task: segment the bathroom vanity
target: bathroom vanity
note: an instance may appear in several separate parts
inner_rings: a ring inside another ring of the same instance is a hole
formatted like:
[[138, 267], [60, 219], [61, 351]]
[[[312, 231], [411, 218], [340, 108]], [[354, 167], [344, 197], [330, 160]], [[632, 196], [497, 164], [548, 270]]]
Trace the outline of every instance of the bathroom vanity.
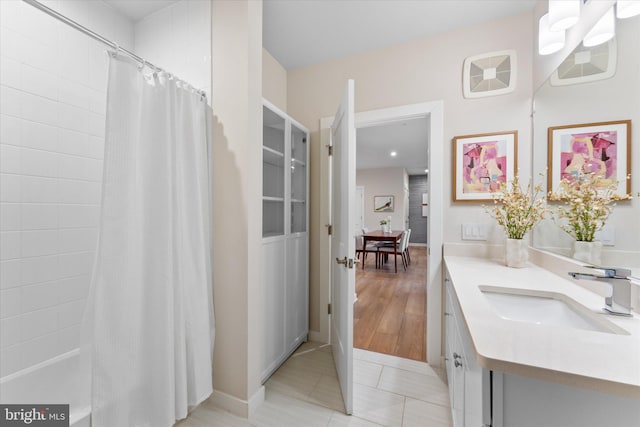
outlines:
[[505, 267], [502, 262], [488, 259], [458, 256], [445, 256], [445, 360], [454, 426], [507, 427], [511, 426], [584, 427], [609, 425], [623, 427], [640, 425], [640, 318], [635, 314], [631, 317], [616, 317], [603, 313], [604, 298], [580, 286], [568, 277], [564, 278], [532, 264], [528, 267], [519, 269]]

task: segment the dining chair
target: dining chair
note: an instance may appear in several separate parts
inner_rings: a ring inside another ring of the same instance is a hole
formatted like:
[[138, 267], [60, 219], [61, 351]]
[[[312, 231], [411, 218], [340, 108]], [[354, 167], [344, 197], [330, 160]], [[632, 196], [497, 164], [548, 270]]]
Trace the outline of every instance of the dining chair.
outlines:
[[411, 229], [408, 229], [407, 232], [406, 250], [405, 252], [408, 264], [412, 263], [411, 262], [409, 246], [411, 233]]
[[377, 264], [381, 266], [385, 257], [389, 255], [393, 255], [397, 257], [399, 254], [402, 258], [403, 266], [406, 272], [407, 266], [406, 252], [408, 244], [408, 232], [404, 231], [402, 235], [395, 251], [393, 247], [382, 246], [378, 247], [377, 256], [378, 259]]
[[364, 240], [362, 235], [360, 235], [355, 237], [356, 255], [359, 260], [360, 258], [360, 254], [364, 255], [363, 256], [361, 261], [363, 264], [366, 260], [367, 253], [375, 253], [376, 269], [378, 266], [378, 262], [377, 251], [378, 249], [375, 243], [368, 243], [366, 247], [367, 248], [363, 248], [363, 244]]

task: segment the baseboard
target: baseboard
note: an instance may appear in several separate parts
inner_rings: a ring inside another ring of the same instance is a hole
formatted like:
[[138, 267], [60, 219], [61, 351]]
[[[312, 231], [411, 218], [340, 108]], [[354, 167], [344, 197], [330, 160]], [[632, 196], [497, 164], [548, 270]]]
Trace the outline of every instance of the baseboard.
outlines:
[[248, 402], [248, 417], [251, 417], [255, 412], [262, 404], [265, 400], [265, 388], [262, 384], [259, 389], [251, 397]]
[[255, 411], [265, 400], [265, 387], [261, 385], [257, 392], [250, 397], [248, 401], [241, 399], [218, 390], [214, 389], [209, 399], [214, 405], [235, 415], [243, 418], [247, 418], [252, 415]]
[[308, 337], [309, 341], [320, 342], [325, 344], [326, 340], [319, 331], [311, 331], [311, 329], [308, 333]]
[[429, 246], [425, 243], [409, 243], [409, 246], [420, 247], [426, 247]]

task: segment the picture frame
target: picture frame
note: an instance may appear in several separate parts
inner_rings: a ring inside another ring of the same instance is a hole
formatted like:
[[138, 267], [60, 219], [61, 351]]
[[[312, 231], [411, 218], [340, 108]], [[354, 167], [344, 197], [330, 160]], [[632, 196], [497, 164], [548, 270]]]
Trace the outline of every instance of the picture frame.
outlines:
[[556, 192], [562, 179], [576, 176], [579, 171], [601, 173], [603, 177], [603, 187], [617, 181], [617, 193], [621, 195], [630, 194], [631, 188], [631, 120], [613, 121], [566, 125], [548, 127], [548, 191]]
[[394, 196], [390, 195], [383, 196], [374, 196], [374, 204], [373, 206], [374, 212], [380, 213], [389, 212], [394, 212]]
[[512, 181], [517, 170], [517, 148], [518, 134], [517, 130], [460, 136], [453, 137], [453, 202], [469, 202], [488, 201], [492, 200], [492, 193], [498, 191], [502, 183], [506, 183]]

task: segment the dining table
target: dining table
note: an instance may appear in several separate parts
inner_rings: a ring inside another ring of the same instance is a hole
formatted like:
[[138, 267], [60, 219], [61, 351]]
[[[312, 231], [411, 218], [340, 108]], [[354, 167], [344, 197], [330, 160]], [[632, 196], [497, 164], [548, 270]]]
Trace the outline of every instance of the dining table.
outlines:
[[[380, 230], [376, 230], [367, 232], [362, 234], [363, 240], [363, 248], [367, 248], [367, 241], [371, 241], [392, 242], [394, 249], [394, 253], [397, 253], [397, 248], [398, 242], [400, 238], [404, 232], [404, 230], [392, 230], [387, 232]], [[394, 256], [395, 266], [395, 273], [397, 273], [397, 258], [398, 257]], [[362, 266], [364, 270], [365, 264], [363, 261]]]

